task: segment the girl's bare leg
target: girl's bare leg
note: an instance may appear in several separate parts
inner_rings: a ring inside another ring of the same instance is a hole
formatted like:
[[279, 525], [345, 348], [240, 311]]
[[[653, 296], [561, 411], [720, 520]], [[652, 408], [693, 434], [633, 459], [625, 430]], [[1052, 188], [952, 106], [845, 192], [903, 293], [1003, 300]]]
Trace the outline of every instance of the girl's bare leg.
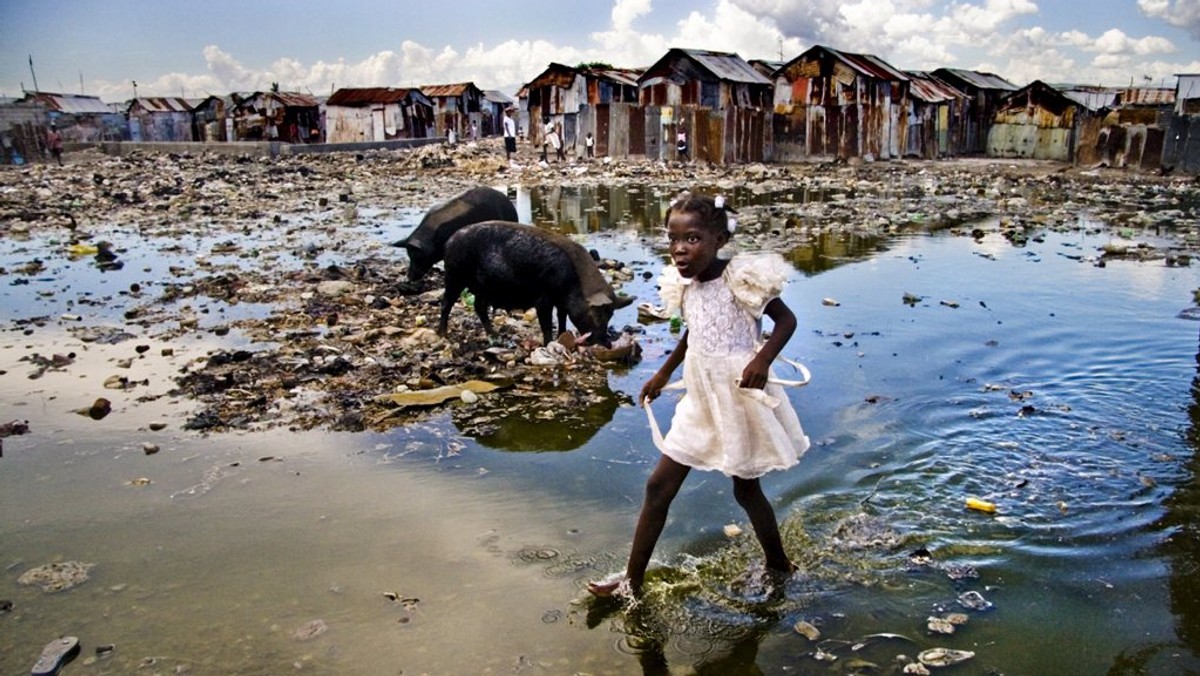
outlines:
[[762, 490], [758, 479], [743, 479], [735, 477], [733, 481], [734, 496], [738, 503], [746, 512], [751, 522], [758, 540], [764, 552], [766, 567], [771, 570], [788, 573], [792, 572], [793, 566], [784, 550], [774, 511]]
[[[644, 501], [636, 528], [626, 571], [626, 579], [632, 592], [639, 593], [655, 546], [665, 525], [670, 505], [690, 471], [689, 467], [681, 464], [663, 455], [647, 481]], [[609, 582], [590, 582], [587, 589], [596, 596], [610, 596], [622, 584], [621, 579]]]

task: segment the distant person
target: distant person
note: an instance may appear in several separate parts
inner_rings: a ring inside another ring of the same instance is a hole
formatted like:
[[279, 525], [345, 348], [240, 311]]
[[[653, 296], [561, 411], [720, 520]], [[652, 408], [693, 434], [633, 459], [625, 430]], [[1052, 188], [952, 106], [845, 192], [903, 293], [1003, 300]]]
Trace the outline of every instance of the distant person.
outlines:
[[[666, 212], [668, 251], [674, 264], [666, 267], [659, 278], [662, 298], [669, 309], [681, 309], [687, 328], [676, 347], [640, 390], [639, 405], [655, 398], [666, 388], [673, 372], [682, 364], [686, 393], [678, 402], [666, 438], [654, 438], [661, 454], [649, 477], [624, 574], [588, 583], [587, 588], [595, 596], [639, 595], [656, 544], [666, 524], [670, 506], [691, 469], [714, 470], [732, 479], [732, 496], [748, 516], [764, 554], [766, 570], [785, 578], [796, 569], [785, 551], [774, 511], [759, 482], [763, 474], [795, 466], [811, 444], [782, 386], [786, 384], [777, 380], [771, 366], [796, 329], [797, 319], [780, 296], [790, 268], [778, 254], [718, 256], [718, 251], [729, 241], [736, 224], [722, 198], [684, 193]], [[763, 315], [772, 319], [773, 328], [767, 341], [761, 342]]]
[[542, 139], [542, 145], [541, 162], [548, 162], [548, 150], [551, 143], [551, 140], [554, 135], [554, 127], [548, 116], [544, 117], [544, 121]]
[[682, 126], [677, 134], [677, 151], [679, 161], [686, 162], [690, 160], [688, 144], [688, 136], [686, 126]]
[[593, 136], [591, 132], [586, 133], [585, 141], [586, 157], [590, 159], [594, 157], [594, 151], [595, 141]]
[[565, 147], [561, 128], [561, 124], [557, 124], [551, 138], [551, 143], [555, 150], [557, 159], [560, 161], [565, 161]]
[[517, 135], [516, 124], [512, 116], [514, 110], [510, 107], [505, 110], [505, 116], [503, 120], [503, 134], [506, 156], [506, 160], [511, 162], [512, 156], [516, 151], [516, 137]]
[[452, 146], [456, 144], [457, 136], [453, 126], [448, 125], [446, 129], [447, 129], [447, 143]]
[[57, 162], [59, 166], [63, 165], [62, 157], [63, 149], [63, 139], [55, 123], [51, 123], [49, 130], [46, 135], [45, 139], [47, 148]]
[[478, 133], [477, 124], [474, 120], [470, 123], [469, 134], [469, 139], [474, 142], [478, 137]]

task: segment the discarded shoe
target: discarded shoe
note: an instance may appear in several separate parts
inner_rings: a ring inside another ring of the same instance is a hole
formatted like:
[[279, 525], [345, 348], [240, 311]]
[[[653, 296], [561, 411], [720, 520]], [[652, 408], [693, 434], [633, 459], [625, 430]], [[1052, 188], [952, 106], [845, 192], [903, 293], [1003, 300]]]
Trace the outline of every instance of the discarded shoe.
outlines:
[[667, 320], [671, 319], [671, 314], [665, 307], [657, 306], [647, 302], [642, 302], [637, 307], [639, 319], [644, 321]]
[[80, 651], [78, 638], [70, 636], [64, 636], [47, 644], [31, 671], [31, 676], [54, 676], [67, 663], [71, 661]]

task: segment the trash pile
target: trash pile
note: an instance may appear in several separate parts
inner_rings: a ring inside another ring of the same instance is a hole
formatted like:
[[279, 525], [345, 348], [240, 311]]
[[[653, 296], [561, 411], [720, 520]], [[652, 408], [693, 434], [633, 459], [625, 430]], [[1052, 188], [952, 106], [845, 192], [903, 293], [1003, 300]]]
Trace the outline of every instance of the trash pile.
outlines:
[[[554, 416], [608, 396], [608, 374], [639, 360], [642, 324], [668, 320], [650, 298], [642, 298], [638, 324], [613, 328], [611, 349], [578, 342], [572, 333], [544, 346], [534, 313], [494, 313], [499, 339], [490, 342], [472, 311], [456, 307], [445, 339], [435, 332], [443, 282], [437, 269], [419, 283], [407, 282], [404, 255], [386, 244], [383, 222], [414, 221], [433, 204], [477, 185], [566, 186], [628, 186], [667, 195], [689, 188], [740, 196], [734, 248], [787, 250], [830, 233], [890, 235], [910, 229], [955, 229], [965, 236], [982, 236], [982, 228], [1000, 231], [1016, 245], [1046, 229], [1113, 228], [1113, 243], [1092, 257], [1097, 264], [1116, 256], [1188, 266], [1200, 243], [1199, 187], [1190, 177], [1166, 177], [1107, 169], [1083, 170], [1052, 163], [979, 160], [714, 166], [606, 158], [539, 164], [534, 149], [524, 145], [510, 164], [497, 138], [480, 142], [386, 151], [264, 158], [207, 154], [133, 154], [113, 158], [91, 151], [68, 154], [66, 165], [0, 167], [0, 280], [13, 289], [39, 284], [37, 311], [8, 301], [5, 321], [12, 336], [36, 336], [39, 327], [58, 321], [80, 341], [111, 344], [140, 339], [158, 341], [165, 358], [189, 335], [225, 342], [170, 374], [170, 395], [199, 405], [181, 426], [201, 433], [280, 426], [342, 430], [386, 429], [447, 406], [474, 411], [466, 426], [481, 430], [499, 415]], [[99, 297], [67, 282], [75, 264], [109, 275], [142, 275], [125, 289]], [[30, 370], [16, 378], [75, 368], [76, 353], [45, 355], [22, 343]], [[652, 271], [609, 259], [599, 264], [613, 288]], [[644, 235], [649, 249], [662, 253], [665, 243], [655, 230]], [[86, 311], [101, 305], [116, 321], [91, 319]], [[172, 261], [165, 268], [144, 263], [146, 254]], [[109, 379], [124, 389], [140, 383]]]

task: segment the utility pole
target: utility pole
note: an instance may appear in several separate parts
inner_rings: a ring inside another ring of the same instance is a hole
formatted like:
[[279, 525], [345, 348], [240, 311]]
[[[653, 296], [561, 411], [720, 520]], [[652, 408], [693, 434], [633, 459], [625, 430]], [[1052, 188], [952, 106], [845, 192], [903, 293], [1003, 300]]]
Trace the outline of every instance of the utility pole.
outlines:
[[34, 91], [36, 92], [40, 91], [37, 82], [32, 57], [30, 53], [29, 58], [29, 63], [31, 74], [33, 80], [34, 86]]

